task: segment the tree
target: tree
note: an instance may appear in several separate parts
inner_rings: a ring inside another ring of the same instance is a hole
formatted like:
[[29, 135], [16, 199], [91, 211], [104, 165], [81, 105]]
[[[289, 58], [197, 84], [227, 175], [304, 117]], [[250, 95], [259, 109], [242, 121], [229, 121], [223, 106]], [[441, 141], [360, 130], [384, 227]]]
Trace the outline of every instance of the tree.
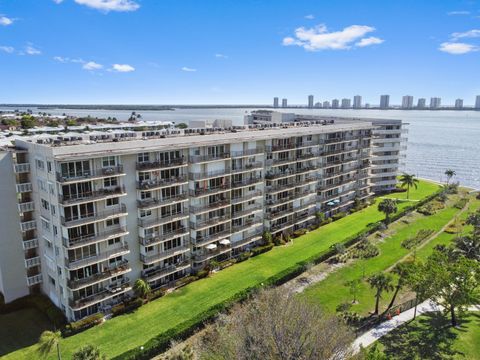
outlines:
[[320, 225], [325, 219], [325, 214], [323, 212], [319, 211], [318, 210], [315, 214], [317, 222]]
[[450, 180], [451, 180], [452, 177], [456, 175], [456, 172], [455, 171], [451, 169], [447, 169], [444, 174], [447, 176], [447, 185], [448, 185]]
[[86, 345], [81, 348], [72, 355], [72, 360], [106, 360], [106, 356], [101, 354], [101, 353], [98, 347], [91, 345]]
[[269, 231], [264, 231], [262, 235], [263, 240], [265, 245], [269, 245], [272, 244], [273, 240], [272, 235]]
[[475, 237], [480, 237], [480, 210], [478, 210], [474, 213], [469, 215], [465, 224], [473, 226], [473, 230], [472, 235]]
[[357, 298], [356, 298], [360, 289], [361, 280], [359, 279], [356, 279], [349, 281], [345, 284], [349, 289], [349, 291], [353, 298], [352, 303], [356, 303], [357, 302]]
[[400, 178], [401, 187], [404, 188], [406, 187], [407, 189], [407, 199], [409, 199], [409, 192], [411, 187], [417, 189], [419, 181], [413, 174], [408, 174], [404, 173]]
[[467, 235], [468, 236], [462, 236], [455, 239], [455, 243], [456, 251], [463, 256], [467, 258], [476, 260], [480, 262], [480, 239], [479, 237]]
[[399, 291], [405, 286], [407, 281], [408, 281], [410, 272], [412, 271], [412, 263], [410, 262], [400, 262], [393, 268], [392, 273], [396, 274], [399, 277], [395, 286], [395, 290], [391, 300], [387, 308], [386, 312], [392, 308]]
[[387, 273], [380, 272], [369, 277], [367, 281], [370, 285], [371, 288], [375, 290], [375, 300], [376, 298], [374, 315], [378, 315], [379, 311], [379, 302], [382, 296], [383, 292], [393, 291], [392, 279], [392, 275]]
[[137, 297], [145, 299], [150, 295], [151, 291], [150, 285], [145, 280], [141, 279], [137, 279], [134, 284], [133, 286], [133, 290], [135, 294]]
[[436, 249], [428, 259], [424, 268], [426, 274], [425, 281], [429, 285], [431, 298], [437, 304], [443, 306], [445, 312], [450, 314], [452, 327], [457, 325], [457, 310], [463, 310], [468, 306], [477, 303], [478, 299], [478, 291], [480, 284], [480, 264], [477, 260], [468, 259], [463, 256], [455, 256], [449, 251], [444, 251]]
[[351, 343], [353, 336], [349, 329], [334, 316], [325, 314], [318, 305], [277, 288], [260, 292], [253, 299], [242, 304], [235, 305], [229, 315], [221, 315], [216, 323], [207, 328], [206, 334], [202, 338], [198, 347], [198, 351], [201, 359], [236, 359], [240, 360], [261, 359], [323, 359], [338, 360], [348, 358], [352, 355]]
[[61, 335], [61, 331], [44, 331], [41, 335], [39, 341], [37, 351], [41, 357], [46, 357], [56, 348], [57, 356], [58, 360], [61, 360], [60, 345]]
[[384, 221], [388, 224], [390, 221], [390, 215], [395, 213], [396, 211], [397, 213], [397, 204], [395, 200], [394, 199], [390, 199], [386, 198], [388, 199], [384, 199], [379, 203], [378, 208], [379, 211], [384, 213], [386, 217]]

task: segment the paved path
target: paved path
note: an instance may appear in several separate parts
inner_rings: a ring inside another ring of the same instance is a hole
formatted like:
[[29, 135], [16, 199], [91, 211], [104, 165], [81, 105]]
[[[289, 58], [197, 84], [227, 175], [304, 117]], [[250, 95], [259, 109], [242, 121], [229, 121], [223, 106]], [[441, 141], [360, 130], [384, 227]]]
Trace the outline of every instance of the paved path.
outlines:
[[[385, 335], [406, 322], [412, 320], [414, 315], [414, 308], [412, 308], [391, 319], [380, 324], [376, 327], [368, 331], [360, 336], [354, 341], [353, 346], [355, 353], [359, 352], [361, 347], [366, 348]], [[428, 312], [441, 311], [440, 307], [436, 305], [430, 300], [427, 300], [417, 306], [417, 316]], [[469, 307], [468, 311], [480, 311], [480, 305], [476, 305]]]

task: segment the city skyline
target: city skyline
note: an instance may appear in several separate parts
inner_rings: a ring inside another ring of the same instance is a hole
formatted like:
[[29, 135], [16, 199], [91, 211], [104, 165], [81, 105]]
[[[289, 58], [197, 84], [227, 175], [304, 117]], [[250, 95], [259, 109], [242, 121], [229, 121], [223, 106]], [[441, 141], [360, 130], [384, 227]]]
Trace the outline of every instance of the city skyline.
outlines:
[[480, 76], [475, 70], [478, 62], [480, 15], [478, 4], [448, 1], [430, 4], [414, 2], [384, 4], [381, 9], [372, 1], [359, 3], [348, 1], [315, 4], [310, 1], [280, 2], [275, 3], [275, 17], [271, 17], [272, 5], [248, 1], [239, 4], [232, 2], [150, 2], [134, 0], [109, 1], [89, 0], [26, 1], [0, 4], [0, 63], [3, 81], [10, 85], [0, 90], [0, 103], [139, 104], [223, 104], [270, 103], [272, 93], [284, 94], [292, 104], [303, 103], [304, 94], [314, 94], [319, 99], [344, 97], [344, 93], [361, 94], [363, 103], [376, 103], [379, 93], [390, 94], [392, 99], [399, 99], [404, 95], [422, 96], [426, 94], [441, 97], [444, 103], [453, 105], [457, 98], [472, 99], [480, 92]]

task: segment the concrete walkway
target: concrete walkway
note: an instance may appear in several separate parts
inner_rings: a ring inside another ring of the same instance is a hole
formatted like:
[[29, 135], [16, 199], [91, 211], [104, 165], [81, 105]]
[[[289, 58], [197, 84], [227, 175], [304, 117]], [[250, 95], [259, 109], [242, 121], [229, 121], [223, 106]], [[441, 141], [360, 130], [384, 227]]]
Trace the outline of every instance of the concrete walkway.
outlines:
[[[353, 349], [356, 354], [360, 351], [361, 347], [366, 348], [385, 335], [403, 324], [413, 319], [414, 313], [414, 307], [389, 320], [382, 323], [358, 337], [353, 344]], [[417, 317], [422, 314], [429, 312], [441, 311], [441, 307], [437, 306], [431, 300], [427, 300], [417, 305]], [[480, 311], [480, 305], [476, 305], [469, 307], [468, 311]]]

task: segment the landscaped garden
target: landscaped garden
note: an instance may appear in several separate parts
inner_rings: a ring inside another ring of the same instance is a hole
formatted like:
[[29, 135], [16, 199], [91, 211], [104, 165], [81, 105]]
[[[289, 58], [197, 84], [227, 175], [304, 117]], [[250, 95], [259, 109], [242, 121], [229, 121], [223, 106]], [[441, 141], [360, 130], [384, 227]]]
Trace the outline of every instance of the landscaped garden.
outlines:
[[[270, 251], [223, 270], [210, 277], [196, 281], [174, 292], [141, 307], [132, 313], [116, 317], [100, 325], [73, 336], [60, 340], [61, 354], [66, 358], [70, 358], [73, 352], [86, 344], [93, 344], [98, 346], [102, 352], [110, 358], [118, 356], [128, 350], [139, 349], [150, 339], [163, 333], [167, 336], [169, 331], [181, 326], [187, 328], [211, 308], [229, 299], [233, 299], [246, 290], [268, 282], [274, 276], [279, 276], [298, 264], [328, 252], [331, 246], [357, 234], [371, 224], [384, 219], [384, 214], [378, 211], [377, 206], [373, 205], [320, 228], [294, 240], [285, 246], [277, 247]], [[429, 182], [421, 181], [417, 189], [410, 189], [410, 200], [406, 201], [406, 193], [396, 193], [385, 196], [389, 198], [396, 198], [402, 200], [398, 204], [399, 211], [436, 192], [440, 186]], [[453, 210], [449, 207], [439, 213], [439, 219], [435, 218], [422, 226], [439, 226], [448, 221], [448, 216], [453, 217], [458, 209]], [[6, 355], [7, 359], [36, 358], [36, 345]], [[52, 352], [51, 359], [55, 358]]]

